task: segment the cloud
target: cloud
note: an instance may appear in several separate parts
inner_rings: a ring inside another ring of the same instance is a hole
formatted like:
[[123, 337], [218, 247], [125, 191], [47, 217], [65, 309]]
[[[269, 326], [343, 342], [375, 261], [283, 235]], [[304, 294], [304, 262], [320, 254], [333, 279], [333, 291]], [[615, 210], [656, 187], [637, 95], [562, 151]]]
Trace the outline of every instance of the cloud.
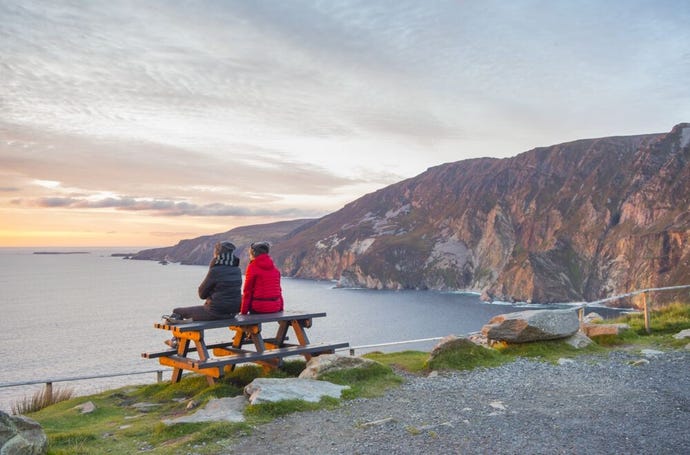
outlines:
[[46, 208], [85, 209], [113, 209], [134, 212], [145, 211], [157, 216], [165, 216], [169, 217], [180, 216], [210, 217], [223, 216], [258, 217], [278, 217], [291, 218], [314, 217], [320, 214], [306, 210], [294, 208], [278, 209], [261, 209], [217, 203], [200, 205], [182, 201], [123, 198], [108, 198], [93, 200], [82, 198], [60, 197], [46, 197], [33, 200], [20, 201], [22, 205]]

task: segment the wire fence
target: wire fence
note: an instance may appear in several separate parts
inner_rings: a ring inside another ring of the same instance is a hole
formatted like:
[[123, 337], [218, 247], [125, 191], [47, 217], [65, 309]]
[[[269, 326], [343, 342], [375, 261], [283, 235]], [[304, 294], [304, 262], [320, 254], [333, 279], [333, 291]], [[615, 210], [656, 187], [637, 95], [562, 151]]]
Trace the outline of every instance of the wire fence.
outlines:
[[[51, 378], [16, 382], [0, 383], [0, 388], [17, 387], [41, 384], [45, 384], [46, 390], [46, 395], [50, 397], [52, 394], [52, 388], [54, 383], [119, 377], [156, 373], [156, 382], [162, 382], [164, 370], [156, 369], [119, 373], [112, 373], [96, 375], [56, 378]], [[649, 293], [690, 288], [690, 285], [675, 286], [656, 288], [649, 288], [594, 301], [586, 302], [582, 302], [576, 308], [579, 313], [580, 320], [582, 320], [585, 311], [588, 306], [595, 306], [604, 303], [620, 299], [638, 295], [644, 295], [643, 308], [646, 333], [651, 333], [650, 321], [651, 313], [650, 305], [647, 296]], [[356, 351], [361, 351], [366, 349], [396, 346], [435, 341], [440, 341], [442, 337], [427, 338], [354, 346], [337, 350], [340, 351], [348, 351], [351, 356], [355, 355]]]

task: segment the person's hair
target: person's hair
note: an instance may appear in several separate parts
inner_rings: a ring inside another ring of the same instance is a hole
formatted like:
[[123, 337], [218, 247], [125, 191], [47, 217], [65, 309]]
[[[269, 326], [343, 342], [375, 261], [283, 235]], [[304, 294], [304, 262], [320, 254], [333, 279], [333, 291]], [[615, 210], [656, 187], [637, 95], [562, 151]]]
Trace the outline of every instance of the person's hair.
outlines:
[[260, 242], [255, 242], [250, 245], [250, 247], [251, 251], [254, 256], [257, 256], [261, 254], [268, 254], [270, 249], [270, 246], [268, 242], [262, 241]]

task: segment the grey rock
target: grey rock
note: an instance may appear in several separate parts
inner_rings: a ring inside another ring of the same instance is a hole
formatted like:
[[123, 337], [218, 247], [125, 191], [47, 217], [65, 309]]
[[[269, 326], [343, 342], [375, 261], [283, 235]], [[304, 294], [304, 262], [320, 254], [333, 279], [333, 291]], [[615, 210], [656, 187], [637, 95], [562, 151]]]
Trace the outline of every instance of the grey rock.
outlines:
[[24, 416], [12, 416], [0, 411], [0, 454], [5, 455], [41, 455], [47, 453], [47, 437], [43, 429], [38, 422]]
[[184, 416], [173, 419], [162, 420], [165, 425], [172, 425], [178, 423], [191, 423], [215, 421], [238, 422], [244, 421], [244, 417], [243, 412], [248, 403], [247, 399], [242, 396], [209, 400], [205, 407], [200, 409], [192, 415]]
[[674, 335], [673, 336], [674, 339], [681, 339], [690, 338], [690, 329], [685, 329]]
[[74, 409], [80, 410], [79, 411], [83, 414], [88, 414], [93, 412], [97, 409], [94, 403], [90, 401], [87, 402], [83, 403], [74, 407]]
[[131, 407], [141, 412], [146, 412], [150, 411], [150, 410], [160, 406], [160, 404], [156, 403], [141, 402], [131, 405]]
[[596, 312], [592, 312], [587, 314], [583, 317], [583, 322], [588, 323], [596, 322], [600, 322], [604, 320], [602, 316]]
[[288, 378], [284, 379], [274, 378], [257, 378], [245, 387], [244, 392], [249, 398], [250, 404], [255, 404], [288, 400], [301, 400], [311, 402], [318, 402], [322, 397], [327, 396], [336, 398], [340, 398], [342, 391], [349, 388], [348, 386], [337, 385], [329, 382], [310, 379], [296, 378]]
[[594, 342], [583, 333], [579, 331], [564, 340], [564, 341], [571, 346], [577, 349], [582, 349], [592, 344]]
[[574, 310], [529, 310], [520, 312], [498, 315], [491, 319], [488, 324], [483, 327], [482, 332], [488, 339], [515, 343], [566, 338], [576, 333], [580, 326], [577, 314]]
[[300, 373], [299, 378], [304, 379], [318, 379], [324, 374], [336, 371], [355, 368], [365, 368], [376, 363], [372, 360], [360, 357], [352, 356], [345, 356], [334, 354], [324, 354], [312, 358], [308, 361], [304, 370]]

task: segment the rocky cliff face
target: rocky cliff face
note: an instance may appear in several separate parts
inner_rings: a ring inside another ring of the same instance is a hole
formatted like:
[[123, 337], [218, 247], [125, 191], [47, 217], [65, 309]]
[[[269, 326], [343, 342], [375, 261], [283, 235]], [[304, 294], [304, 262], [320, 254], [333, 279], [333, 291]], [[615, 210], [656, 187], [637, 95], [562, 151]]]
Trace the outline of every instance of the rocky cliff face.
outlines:
[[365, 196], [275, 242], [272, 254], [285, 275], [303, 278], [336, 280], [343, 286], [392, 289], [470, 290], [482, 292], [487, 299], [539, 302], [590, 301], [639, 289], [690, 283], [690, 124], [679, 124], [670, 133], [582, 140], [543, 148], [537, 148], [508, 159], [474, 159], [436, 166], [417, 176]]

